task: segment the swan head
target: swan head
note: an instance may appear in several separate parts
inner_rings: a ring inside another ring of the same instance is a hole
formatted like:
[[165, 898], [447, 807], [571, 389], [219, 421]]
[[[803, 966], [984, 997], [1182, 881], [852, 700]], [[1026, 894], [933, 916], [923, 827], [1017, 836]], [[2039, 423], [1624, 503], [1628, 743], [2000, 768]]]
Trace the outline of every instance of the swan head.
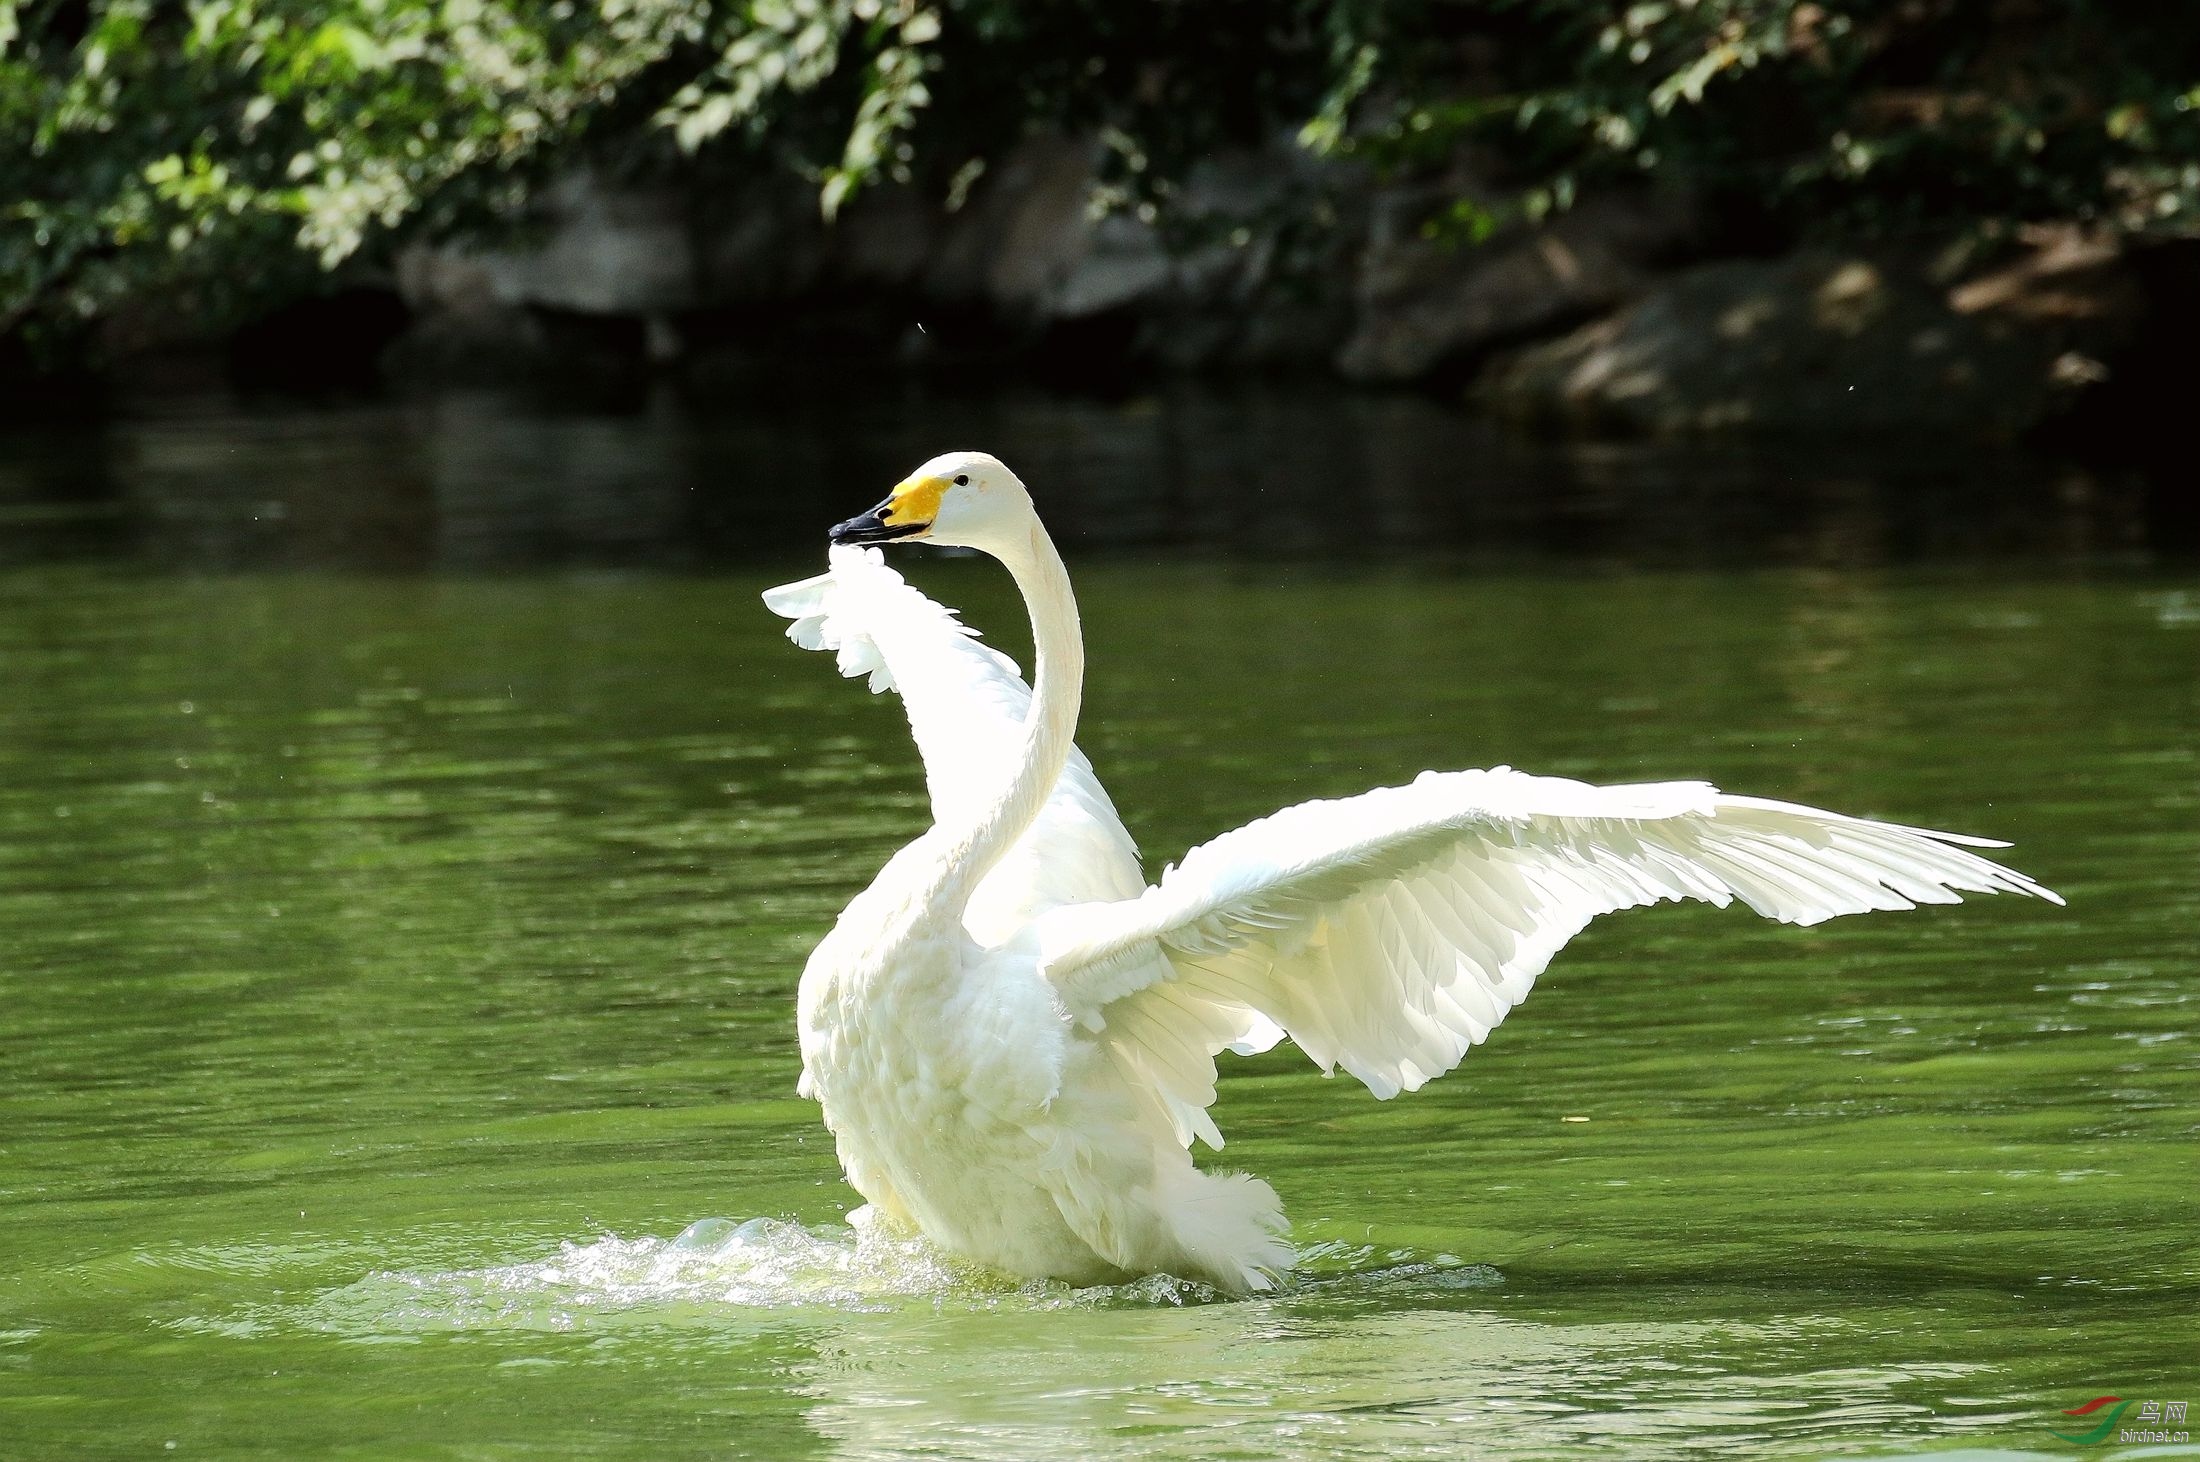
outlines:
[[1011, 470], [988, 453], [964, 451], [944, 454], [928, 461], [893, 488], [887, 498], [870, 511], [834, 526], [827, 535], [833, 544], [846, 545], [917, 541], [997, 552], [1027, 538], [1034, 511], [1027, 489]]

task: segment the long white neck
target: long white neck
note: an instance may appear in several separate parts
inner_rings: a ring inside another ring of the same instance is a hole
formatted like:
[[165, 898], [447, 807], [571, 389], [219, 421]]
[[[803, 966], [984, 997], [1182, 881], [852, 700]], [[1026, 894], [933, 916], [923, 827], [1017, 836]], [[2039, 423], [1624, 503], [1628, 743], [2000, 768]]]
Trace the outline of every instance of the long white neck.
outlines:
[[942, 890], [958, 914], [979, 881], [1030, 827], [1058, 781], [1073, 744], [1081, 701], [1084, 655], [1079, 619], [1067, 572], [1049, 536], [1034, 516], [1026, 539], [996, 551], [1019, 587], [1032, 623], [1036, 664], [1032, 699], [1025, 718], [1021, 749], [1014, 768], [995, 797], [967, 829], [956, 831], [942, 867], [947, 882]]

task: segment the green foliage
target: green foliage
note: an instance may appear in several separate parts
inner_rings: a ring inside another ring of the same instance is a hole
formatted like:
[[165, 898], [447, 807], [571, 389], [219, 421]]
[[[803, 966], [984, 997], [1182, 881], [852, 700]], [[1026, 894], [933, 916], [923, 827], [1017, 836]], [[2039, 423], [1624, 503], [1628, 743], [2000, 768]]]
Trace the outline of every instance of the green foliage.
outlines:
[[39, 334], [119, 316], [142, 327], [235, 315], [356, 258], [368, 241], [511, 211], [539, 171], [590, 140], [655, 125], [689, 148], [731, 132], [756, 142], [856, 54], [870, 57], [870, 73], [826, 187], [879, 172], [889, 135], [907, 128], [924, 101], [918, 47], [938, 23], [909, 0], [889, 8], [878, 0], [608, 0], [530, 5], [497, 0], [220, 0], [0, 3], [0, 169], [6, 170], [0, 257], [0, 322]]
[[1405, 176], [1450, 177], [1463, 157], [1512, 191], [1439, 209], [1431, 225], [1471, 240], [1568, 204], [1580, 187], [1621, 176], [1671, 181], [1792, 228], [1937, 229], [2070, 217], [2128, 231], [2190, 231], [2200, 213], [2200, 11], [2135, 0], [976, 0], [0, 0], [0, 332], [59, 339], [96, 322], [123, 333], [233, 317], [309, 286], [328, 271], [380, 262], [397, 239], [518, 217], [531, 183], [578, 160], [795, 171], [812, 180], [828, 214], [872, 179], [911, 180], [958, 198], [993, 158], [1035, 127], [1103, 138], [1114, 198], [1164, 211], [1175, 176], [1204, 151], [1283, 136]]
[[[2200, 12], [2189, 6], [2093, 0], [1478, 0], [1420, 5], [1384, 55], [1382, 101], [1362, 108], [1355, 131], [1333, 130], [1315, 140], [1404, 171], [1439, 166], [1470, 144], [1505, 161], [1530, 216], [1565, 203], [1579, 183], [1628, 175], [1669, 179], [1804, 228], [1850, 232], [2006, 226], [2036, 218], [2076, 219], [2129, 232], [2190, 231], [2200, 224]], [[1482, 66], [1462, 66], [1463, 55], [1494, 58]]]

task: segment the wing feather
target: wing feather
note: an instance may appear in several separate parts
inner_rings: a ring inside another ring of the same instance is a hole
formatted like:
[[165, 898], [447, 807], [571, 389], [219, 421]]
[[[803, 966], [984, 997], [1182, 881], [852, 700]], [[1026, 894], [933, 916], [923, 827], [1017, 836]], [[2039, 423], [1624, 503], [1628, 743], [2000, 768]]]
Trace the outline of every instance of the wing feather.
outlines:
[[1780, 921], [1807, 925], [1845, 913], [1959, 901], [1962, 892], [2014, 892], [2061, 903], [2060, 897], [2024, 875], [1967, 850], [2001, 844], [1762, 799], [1724, 796], [1702, 782], [1603, 787], [1501, 769], [1424, 775], [1412, 785], [1290, 808], [1197, 847], [1139, 897], [1057, 908], [1037, 922], [1042, 959], [1070, 1012], [1106, 1039], [1135, 1031], [1143, 1069], [1164, 1084], [1178, 1136], [1220, 1142], [1205, 1114], [1182, 1109], [1213, 1100], [1215, 1056], [1230, 1031], [1266, 1027], [1287, 1035], [1325, 1070], [1342, 1067], [1382, 1097], [1413, 1089], [1454, 1066], [1519, 1003], [1559, 948], [1598, 914], [1665, 900], [1735, 901]]

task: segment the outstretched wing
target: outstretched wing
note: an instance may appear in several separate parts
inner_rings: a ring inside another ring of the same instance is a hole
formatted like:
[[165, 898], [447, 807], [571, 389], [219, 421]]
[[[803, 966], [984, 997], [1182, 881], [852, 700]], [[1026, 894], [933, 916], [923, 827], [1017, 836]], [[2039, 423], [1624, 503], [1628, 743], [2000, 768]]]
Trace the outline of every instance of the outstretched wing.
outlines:
[[1965, 850], [2001, 844], [1844, 816], [1792, 804], [1721, 794], [1702, 782], [1603, 787], [1502, 769], [1424, 774], [1411, 785], [1289, 808], [1196, 848], [1135, 900], [1059, 908], [1039, 922], [1042, 957], [1067, 1006], [1151, 1084], [1182, 1138], [1212, 1136], [1213, 1056], [1254, 1015], [1275, 1023], [1327, 1071], [1339, 1065], [1385, 1099], [1448, 1071], [1520, 1002], [1556, 951], [1595, 915], [1657, 901], [1690, 898], [1723, 905], [1734, 899], [1773, 919], [1809, 925], [1839, 914], [1959, 901], [1958, 891], [2020, 893], [2062, 902], [2035, 881]]
[[[801, 648], [834, 652], [843, 676], [867, 676], [873, 693], [894, 690], [900, 695], [922, 761], [935, 822], [954, 823], [982, 811], [1019, 751], [1030, 692], [1012, 659], [985, 644], [950, 611], [909, 585], [871, 548], [833, 547], [827, 574], [764, 591], [766, 607], [793, 621], [787, 636]], [[970, 923], [981, 938], [998, 931], [980, 926], [1016, 922], [1063, 903], [1131, 898], [1144, 886], [1134, 845], [1085, 756], [1075, 749], [1035, 825], [990, 874], [973, 899]]]

